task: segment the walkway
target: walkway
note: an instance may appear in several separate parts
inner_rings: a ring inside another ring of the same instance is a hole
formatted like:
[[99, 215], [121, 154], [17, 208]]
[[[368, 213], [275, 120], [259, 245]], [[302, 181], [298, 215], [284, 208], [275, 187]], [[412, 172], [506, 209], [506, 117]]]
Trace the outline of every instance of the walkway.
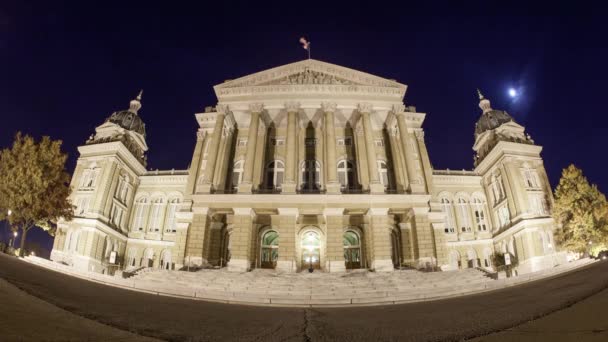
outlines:
[[[99, 284], [61, 274], [6, 256], [0, 256], [0, 277], [33, 295], [77, 315], [87, 317], [119, 329], [166, 340], [225, 341], [331, 341], [339, 340], [364, 341], [374, 340], [389, 341], [459, 340], [501, 331], [561, 309], [588, 297], [601, 292], [608, 287], [608, 262], [596, 263], [552, 278], [475, 295], [435, 301], [398, 305], [366, 307], [305, 309], [232, 305], [145, 294]], [[31, 329], [23, 329], [23, 337], [27, 340], [38, 340], [35, 334], [37, 321], [32, 321]], [[554, 329], [571, 328], [562, 324]], [[585, 326], [585, 331], [597, 327]]]

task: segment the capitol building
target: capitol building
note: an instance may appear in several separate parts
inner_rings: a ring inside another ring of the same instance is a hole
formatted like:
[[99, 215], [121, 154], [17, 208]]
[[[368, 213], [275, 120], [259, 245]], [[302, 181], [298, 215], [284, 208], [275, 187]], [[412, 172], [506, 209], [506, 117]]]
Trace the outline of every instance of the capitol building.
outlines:
[[199, 127], [196, 132], [183, 132], [197, 136], [188, 170], [150, 171], [146, 158], [147, 148], [141, 93], [126, 110], [113, 112], [78, 149], [79, 156], [71, 184], [75, 218], [59, 223], [50, 259], [80, 270], [111, 274], [118, 270], [167, 269], [214, 267], [240, 272], [261, 268], [294, 273], [312, 268], [324, 272], [343, 272], [353, 269], [367, 269], [382, 273], [404, 268], [432, 270], [452, 270], [477, 267], [493, 271], [492, 253], [509, 253], [517, 262], [517, 273], [526, 273], [552, 267], [560, 261], [553, 238], [555, 223], [551, 217], [552, 193], [540, 153], [542, 149], [506, 111], [493, 109], [489, 100], [479, 93], [479, 119], [474, 126], [474, 169], [470, 171], [435, 170], [426, 146], [423, 125], [426, 115], [403, 103], [407, 86], [398, 82], [321, 61], [310, 59], [265, 70], [214, 86], [218, 104], [194, 115]]

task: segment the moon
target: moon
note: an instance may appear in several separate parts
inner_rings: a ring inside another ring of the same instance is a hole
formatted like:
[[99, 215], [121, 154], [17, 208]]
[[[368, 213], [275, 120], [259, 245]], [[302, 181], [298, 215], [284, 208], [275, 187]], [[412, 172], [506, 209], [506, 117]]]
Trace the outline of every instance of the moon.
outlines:
[[517, 92], [516, 89], [512, 88], [509, 88], [508, 92], [509, 96], [513, 98], [517, 96]]

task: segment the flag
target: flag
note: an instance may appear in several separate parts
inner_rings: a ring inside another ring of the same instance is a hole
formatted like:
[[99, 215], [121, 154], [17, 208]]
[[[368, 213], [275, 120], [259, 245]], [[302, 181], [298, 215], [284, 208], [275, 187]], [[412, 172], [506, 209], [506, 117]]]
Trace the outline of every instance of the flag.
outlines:
[[309, 50], [310, 48], [310, 43], [305, 37], [301, 37], [299, 41], [302, 45], [304, 49]]

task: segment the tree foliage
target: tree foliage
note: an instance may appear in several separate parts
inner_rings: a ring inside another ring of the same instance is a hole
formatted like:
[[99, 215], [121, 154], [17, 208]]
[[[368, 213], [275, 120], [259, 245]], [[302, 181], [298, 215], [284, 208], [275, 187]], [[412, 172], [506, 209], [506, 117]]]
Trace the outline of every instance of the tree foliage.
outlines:
[[[72, 219], [73, 214], [73, 207], [68, 198], [70, 191], [70, 176], [65, 169], [67, 155], [61, 151], [61, 140], [54, 141], [45, 135], [38, 143], [29, 135], [23, 136], [19, 131], [15, 138], [12, 148], [3, 149], [0, 153], [0, 219], [8, 219], [13, 230], [21, 229], [21, 252], [24, 250], [27, 232], [36, 225], [53, 235], [58, 218]], [[11, 214], [7, 215], [10, 209]]]
[[604, 194], [599, 191], [596, 185], [590, 185], [580, 169], [571, 164], [563, 170], [561, 179], [555, 191], [555, 201], [553, 209], [553, 216], [557, 224], [555, 239], [560, 245], [570, 251], [585, 252], [594, 244], [608, 242], [608, 203]]

